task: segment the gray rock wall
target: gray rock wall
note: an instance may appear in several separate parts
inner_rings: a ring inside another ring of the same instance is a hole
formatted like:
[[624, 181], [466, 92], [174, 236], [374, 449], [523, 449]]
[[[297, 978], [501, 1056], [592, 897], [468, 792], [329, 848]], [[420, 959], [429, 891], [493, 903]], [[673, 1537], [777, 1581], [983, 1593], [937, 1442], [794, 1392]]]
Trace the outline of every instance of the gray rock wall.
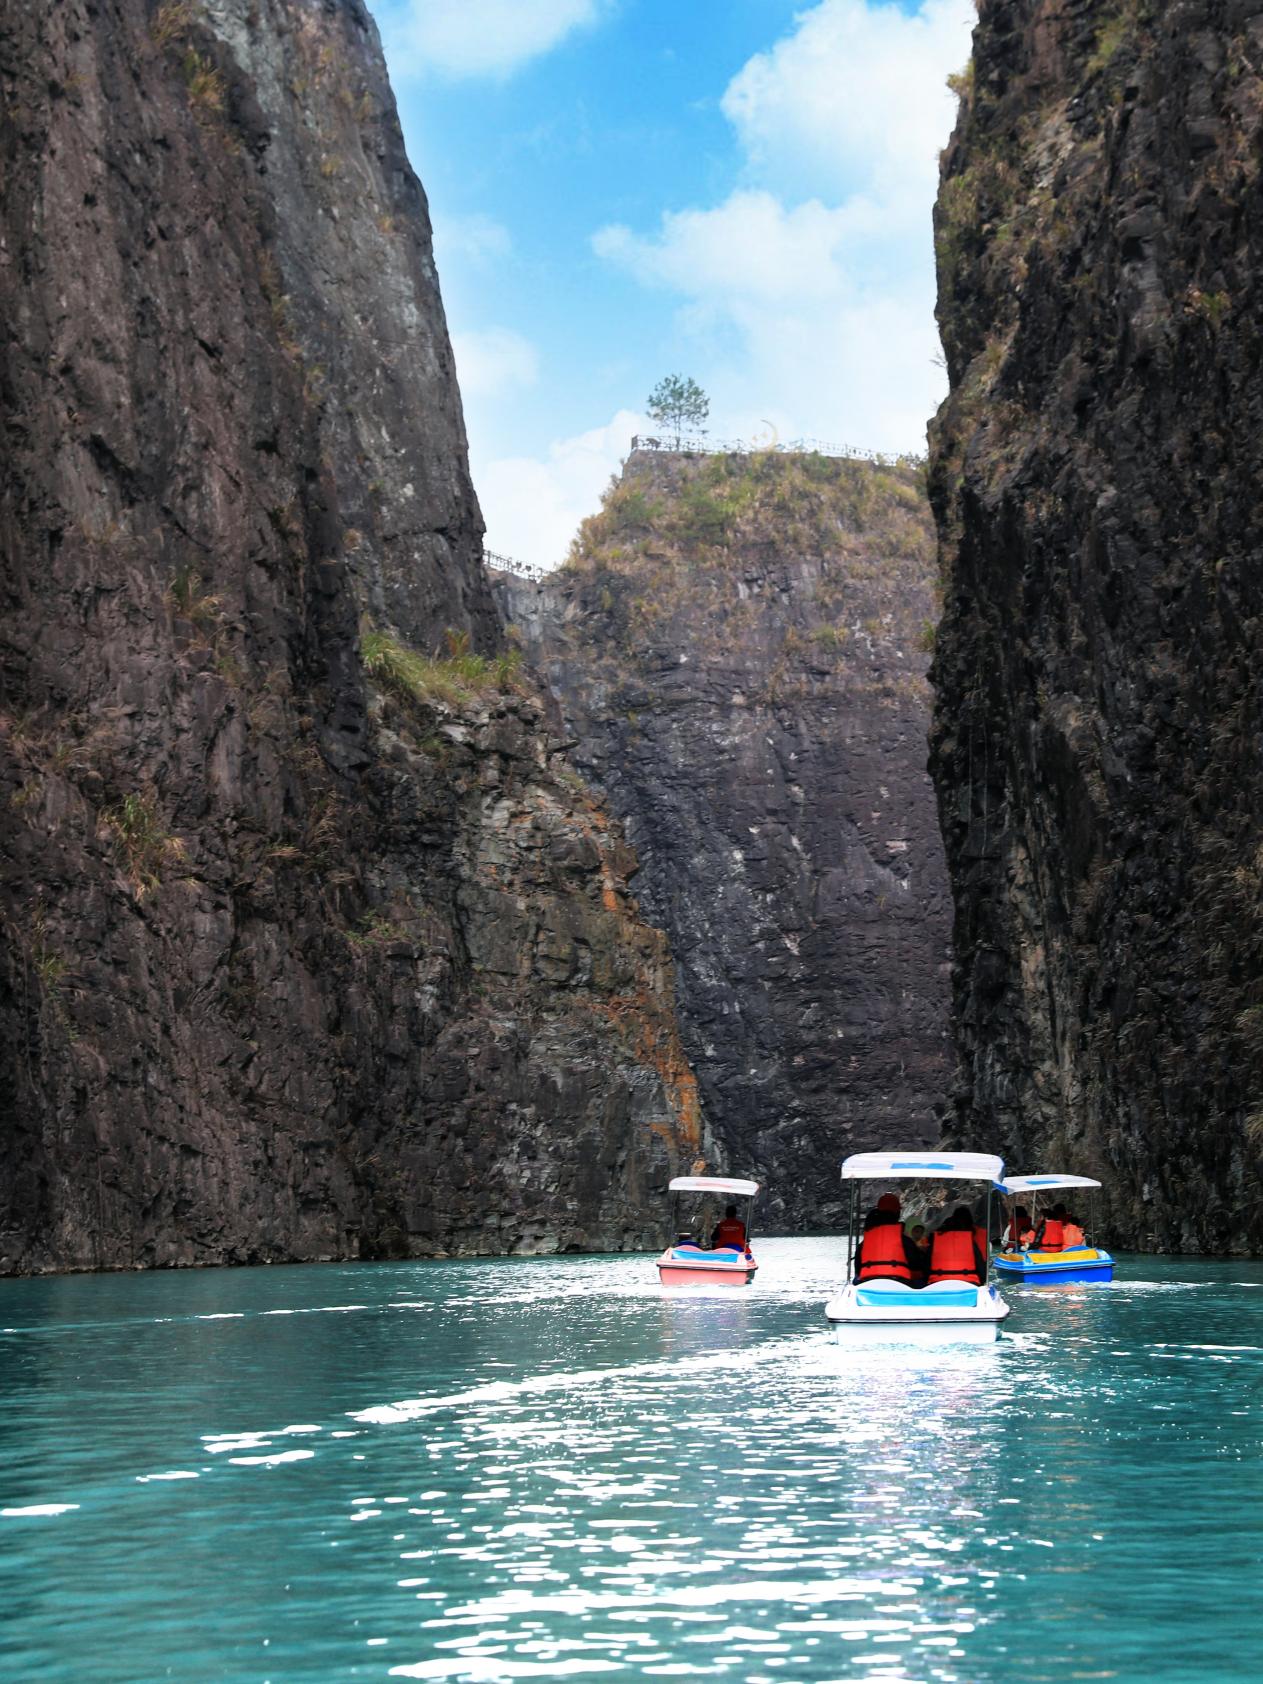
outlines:
[[497, 657], [502, 631], [480, 566], [481, 530], [421, 189], [408, 166], [372, 20], [360, 0], [72, 0], [0, 10], [4, 191], [0, 245], [0, 379], [6, 432], [0, 498], [0, 1270], [630, 1246], [658, 1238], [664, 1180], [704, 1152], [693, 1081], [676, 1034], [667, 946], [638, 916], [627, 886], [636, 858], [562, 755], [540, 699]]
[[796, 457], [704, 458], [638, 452], [577, 542], [571, 565], [537, 586], [501, 574], [495, 584], [507, 616], [560, 699], [578, 764], [606, 793], [643, 862], [636, 890], [647, 916], [667, 932], [677, 964], [677, 1005], [707, 1118], [734, 1173], [753, 1173], [767, 1182], [762, 1219], [774, 1227], [816, 1229], [842, 1220], [838, 1164], [845, 1151], [935, 1139], [946, 1077], [948, 896], [927, 763], [927, 626], [935, 613], [930, 515], [917, 469]]
[[945, 163], [937, 213], [939, 312], [953, 390], [935, 425], [931, 488], [941, 537], [947, 599], [935, 663], [934, 764], [956, 904], [954, 1006], [960, 1074], [950, 1133], [961, 1143], [1000, 1149], [1015, 1168], [1064, 1167], [1102, 1177], [1111, 1232], [1119, 1243], [1172, 1251], [1256, 1251], [1263, 1243], [1263, 787], [1258, 656], [1263, 619], [1263, 433], [1258, 320], [1263, 228], [1257, 180], [1263, 127], [1263, 20], [1256, 6], [1217, 0], [1115, 6], [983, 0], [971, 83]]

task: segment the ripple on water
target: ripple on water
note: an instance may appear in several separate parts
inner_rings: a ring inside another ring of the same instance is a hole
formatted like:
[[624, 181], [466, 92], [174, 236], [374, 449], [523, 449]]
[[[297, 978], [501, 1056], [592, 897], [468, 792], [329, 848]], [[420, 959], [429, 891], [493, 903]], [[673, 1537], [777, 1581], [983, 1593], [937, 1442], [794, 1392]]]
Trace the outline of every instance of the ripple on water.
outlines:
[[[16, 1684], [133, 1684], [136, 1677], [257, 1678], [324, 1684], [331, 1678], [701, 1677], [1007, 1684], [1019, 1656], [1022, 1678], [1106, 1676], [1182, 1683], [1243, 1677], [1262, 1638], [1255, 1597], [1262, 1507], [1257, 1373], [1263, 1333], [1242, 1268], [1144, 1260], [1145, 1280], [1063, 1294], [1016, 1292], [1009, 1333], [994, 1347], [914, 1352], [837, 1346], [819, 1316], [840, 1269], [837, 1243], [769, 1242], [761, 1248], [765, 1277], [740, 1298], [661, 1293], [649, 1258], [221, 1272], [213, 1276], [19, 1284], [34, 1293], [0, 1295], [6, 1325], [36, 1324], [59, 1337], [12, 1365], [4, 1383], [22, 1454], [1, 1462], [4, 1524], [22, 1528], [20, 1549], [0, 1562]], [[51, 1615], [47, 1587], [63, 1583], [69, 1537], [77, 1574]]]

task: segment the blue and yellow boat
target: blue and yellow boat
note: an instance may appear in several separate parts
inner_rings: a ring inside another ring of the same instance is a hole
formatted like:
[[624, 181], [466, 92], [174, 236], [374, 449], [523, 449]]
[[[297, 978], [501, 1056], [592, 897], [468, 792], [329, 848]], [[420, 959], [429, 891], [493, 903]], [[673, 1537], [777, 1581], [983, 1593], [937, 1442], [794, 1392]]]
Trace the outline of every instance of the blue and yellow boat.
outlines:
[[[1100, 1283], [1113, 1281], [1115, 1261], [1109, 1251], [1086, 1244], [1053, 1250], [1008, 1245], [996, 1252], [992, 1258], [993, 1268], [1004, 1278], [1029, 1284]], [[1005, 1193], [1014, 1197], [1022, 1193], [1032, 1196], [1032, 1223], [1037, 1196], [1056, 1190], [1071, 1188], [1096, 1189], [1101, 1183], [1091, 1178], [1067, 1174], [1040, 1175], [1007, 1177], [1000, 1185]]]

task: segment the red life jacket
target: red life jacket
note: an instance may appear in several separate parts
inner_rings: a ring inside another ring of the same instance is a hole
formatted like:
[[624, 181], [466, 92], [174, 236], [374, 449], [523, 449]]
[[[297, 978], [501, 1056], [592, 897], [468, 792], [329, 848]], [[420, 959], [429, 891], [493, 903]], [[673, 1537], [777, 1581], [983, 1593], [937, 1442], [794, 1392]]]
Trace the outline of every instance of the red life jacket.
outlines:
[[863, 1235], [860, 1248], [856, 1278], [860, 1282], [877, 1278], [895, 1279], [910, 1283], [913, 1275], [904, 1250], [902, 1225], [897, 1217], [891, 1221], [869, 1229]]
[[977, 1244], [980, 1254], [985, 1257], [988, 1251], [988, 1233], [985, 1227], [979, 1226], [974, 1229], [975, 1244]]
[[733, 1247], [744, 1249], [746, 1242], [746, 1232], [744, 1224], [738, 1218], [724, 1218], [717, 1225], [713, 1238], [714, 1248]]
[[1059, 1251], [1064, 1249], [1064, 1231], [1062, 1222], [1048, 1217], [1043, 1226], [1043, 1233], [1039, 1249], [1051, 1251]]
[[1082, 1248], [1086, 1245], [1086, 1237], [1082, 1228], [1078, 1224], [1068, 1223], [1063, 1226], [1063, 1249], [1068, 1250]]
[[947, 1278], [962, 1280], [982, 1285], [975, 1258], [975, 1239], [973, 1230], [962, 1229], [936, 1233], [933, 1237], [928, 1278], [930, 1283]]

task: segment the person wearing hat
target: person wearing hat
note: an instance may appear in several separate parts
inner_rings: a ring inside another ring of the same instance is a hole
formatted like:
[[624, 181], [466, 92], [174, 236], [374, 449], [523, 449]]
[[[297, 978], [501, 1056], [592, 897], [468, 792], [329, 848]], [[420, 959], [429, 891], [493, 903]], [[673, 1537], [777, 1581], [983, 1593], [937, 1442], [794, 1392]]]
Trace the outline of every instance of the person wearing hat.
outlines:
[[857, 1256], [855, 1280], [857, 1284], [876, 1279], [893, 1279], [912, 1285], [918, 1273], [919, 1258], [902, 1225], [899, 1199], [892, 1191], [883, 1194], [865, 1218], [863, 1235]]

